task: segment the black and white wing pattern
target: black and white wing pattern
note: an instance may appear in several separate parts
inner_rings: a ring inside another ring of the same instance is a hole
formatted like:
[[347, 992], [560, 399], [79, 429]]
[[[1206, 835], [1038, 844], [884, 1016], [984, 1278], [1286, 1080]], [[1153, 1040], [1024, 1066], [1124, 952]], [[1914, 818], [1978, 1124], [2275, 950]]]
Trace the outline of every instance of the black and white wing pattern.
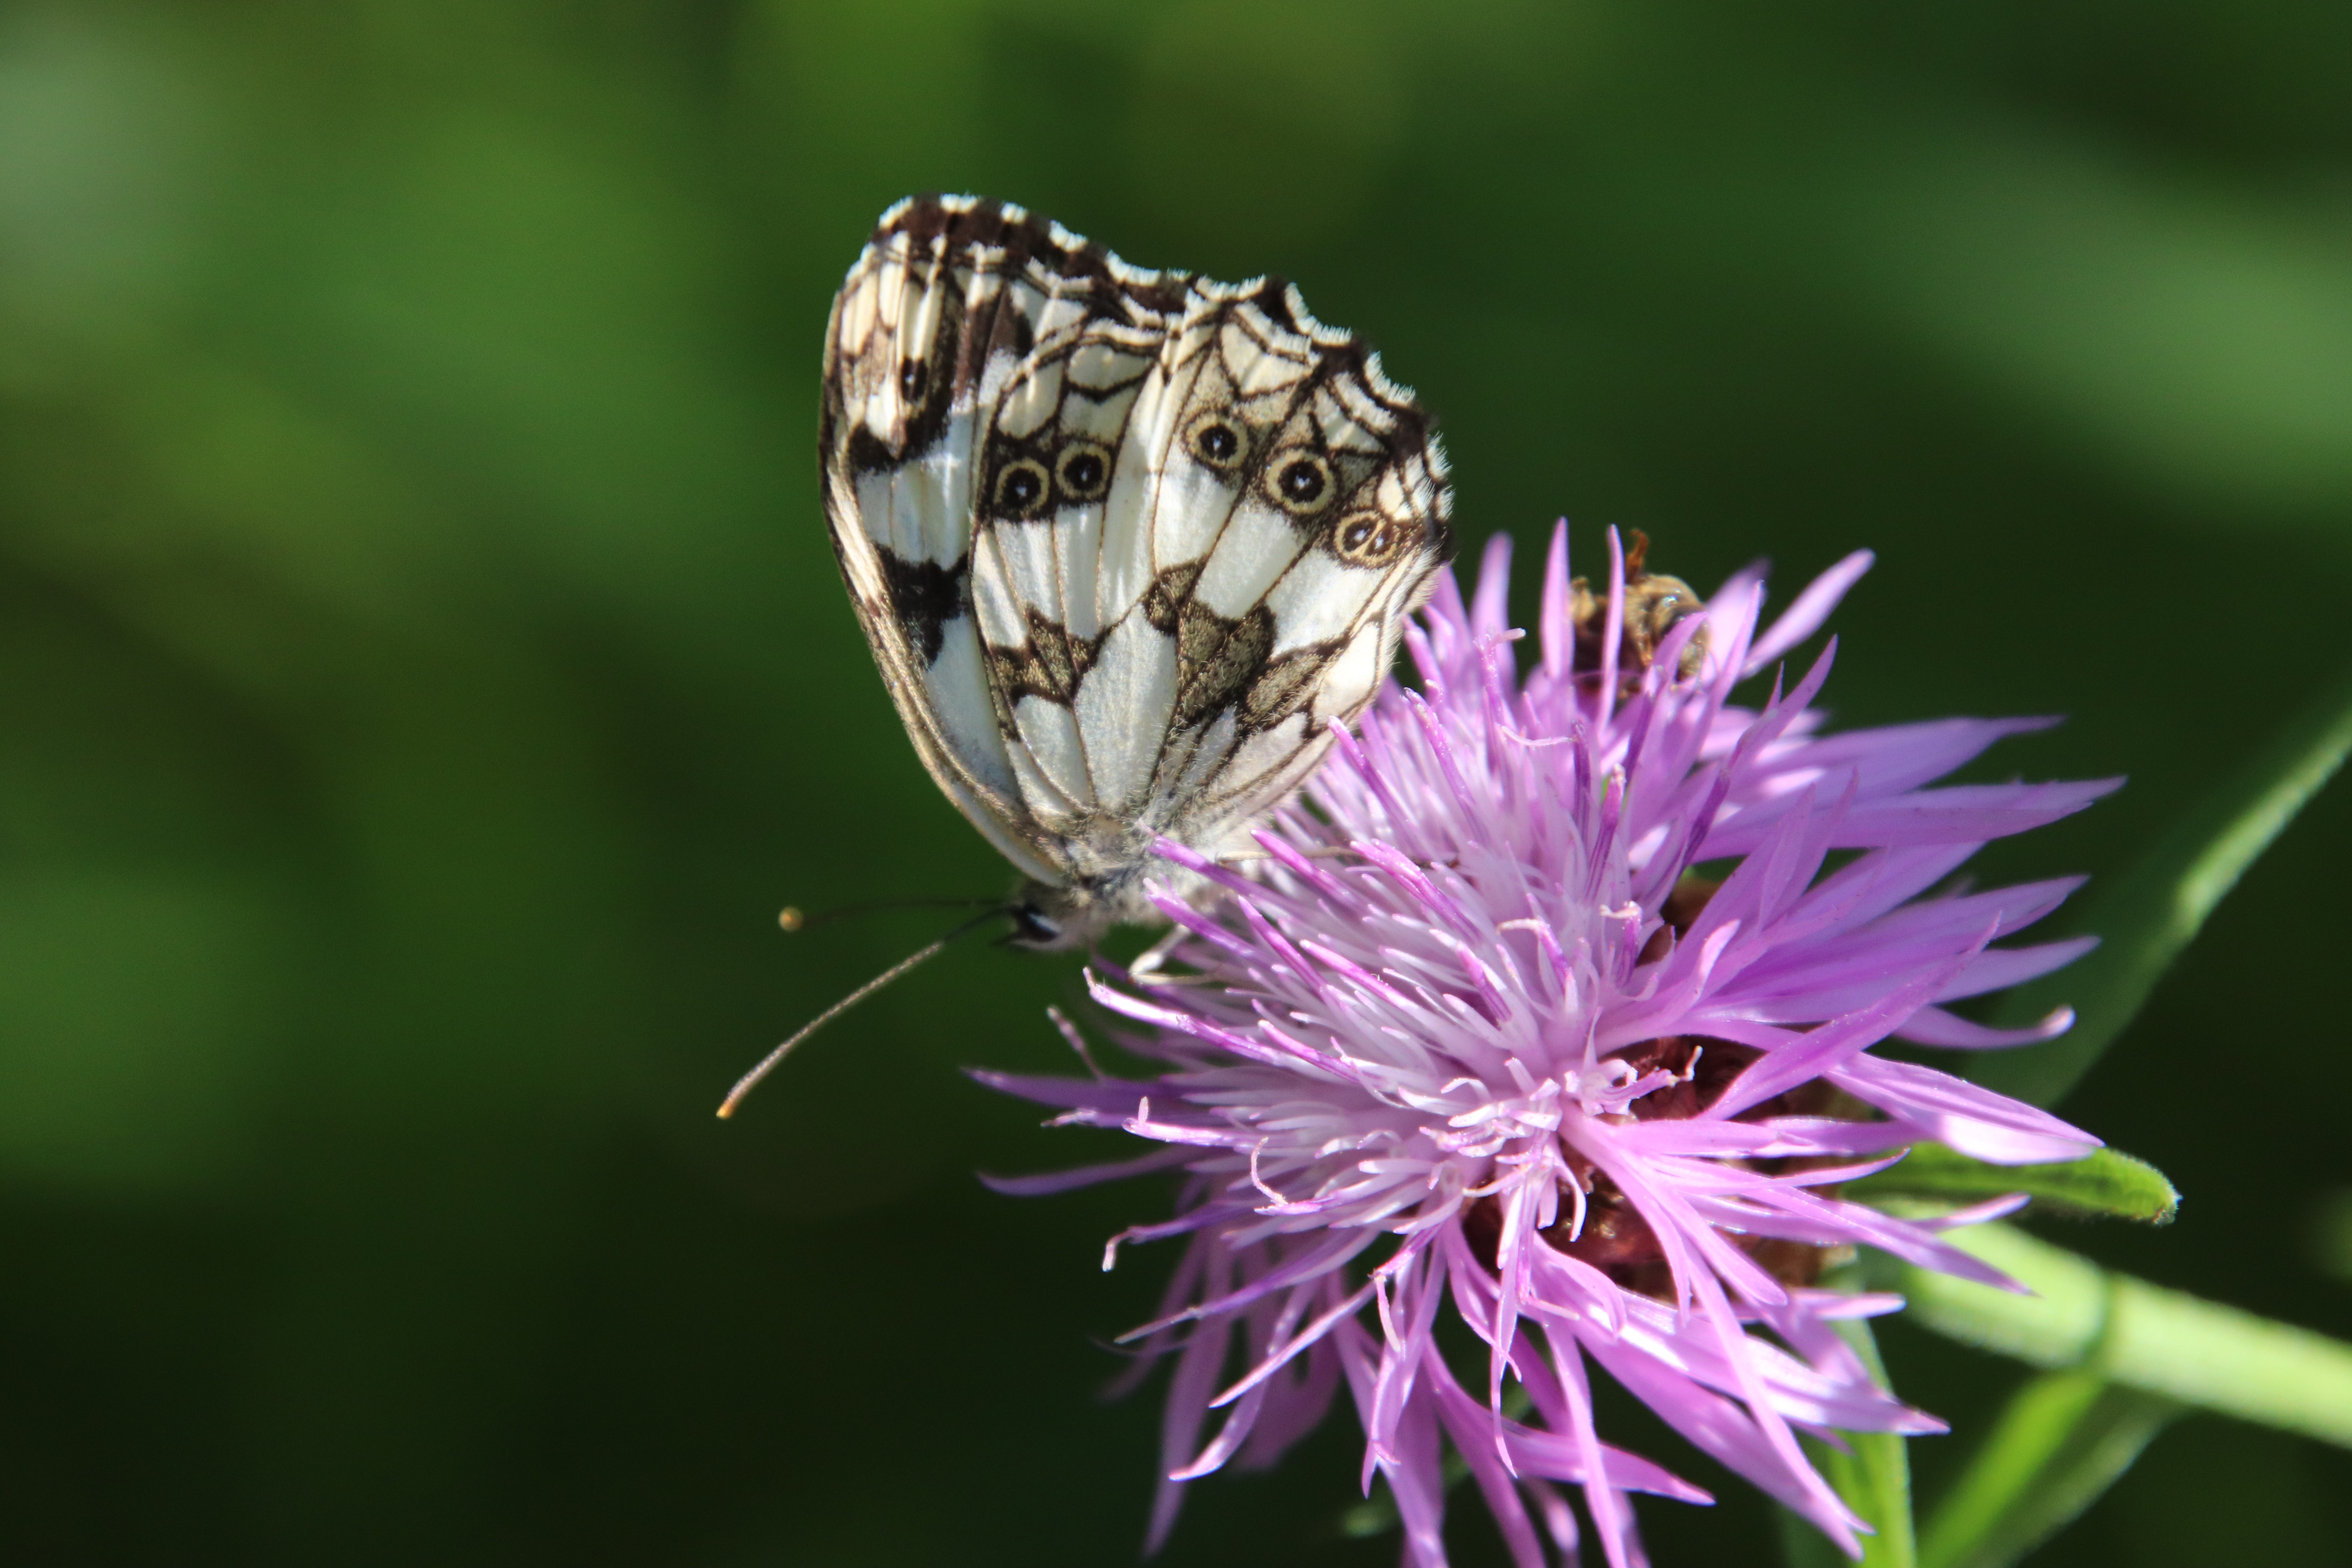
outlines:
[[821, 442], [826, 516], [854, 604], [911, 738], [943, 791], [1031, 881], [1022, 936], [1037, 946], [1082, 943], [1114, 923], [1156, 919], [1140, 890], [1158, 835], [1213, 854], [1301, 783], [1386, 675], [1403, 621], [1451, 551], [1446, 468], [1424, 412], [1356, 339], [1309, 316], [1296, 289], [1270, 278], [1239, 285], [1140, 268], [1013, 205], [950, 197], [908, 199], [887, 211], [835, 300], [828, 330]]

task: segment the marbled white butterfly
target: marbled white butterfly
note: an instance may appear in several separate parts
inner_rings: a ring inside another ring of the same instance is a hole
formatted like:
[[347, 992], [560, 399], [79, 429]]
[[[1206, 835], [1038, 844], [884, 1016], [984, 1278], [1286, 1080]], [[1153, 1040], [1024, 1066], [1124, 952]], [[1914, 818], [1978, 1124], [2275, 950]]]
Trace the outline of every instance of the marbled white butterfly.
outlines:
[[1087, 944], [1111, 925], [1157, 920], [1143, 893], [1148, 874], [1180, 888], [1186, 879], [1152, 851], [1160, 835], [1216, 856], [1303, 781], [1386, 675], [1402, 624], [1451, 551], [1446, 468], [1425, 413], [1354, 336], [1316, 321], [1295, 288], [1271, 277], [1232, 286], [1189, 273], [1141, 269], [1019, 206], [964, 197], [917, 197], [887, 211], [835, 301], [826, 341], [821, 444], [826, 517], [856, 611], [913, 743], [943, 791], [1029, 880], [1013, 913], [1016, 942], [1047, 949]]

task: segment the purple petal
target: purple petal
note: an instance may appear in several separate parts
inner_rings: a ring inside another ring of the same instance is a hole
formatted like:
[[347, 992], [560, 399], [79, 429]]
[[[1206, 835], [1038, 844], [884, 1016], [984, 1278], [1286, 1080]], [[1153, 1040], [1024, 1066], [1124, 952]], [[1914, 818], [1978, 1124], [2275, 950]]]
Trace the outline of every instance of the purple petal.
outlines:
[[1933, 1005], [1921, 1008], [1895, 1033], [1898, 1037], [1926, 1046], [1966, 1049], [2002, 1048], [2043, 1042], [2065, 1033], [2076, 1020], [2072, 1007], [2060, 1006], [2035, 1024], [2018, 1028], [1998, 1029], [1967, 1020]]
[[1767, 631], [1752, 644], [1743, 666], [1743, 673], [1753, 675], [1815, 633], [1843, 597], [1874, 563], [1874, 553], [1865, 549], [1852, 552], [1811, 582]]
[[2040, 1110], [1931, 1068], [1864, 1056], [1850, 1059], [1830, 1073], [1832, 1081], [1862, 1100], [1923, 1129], [1933, 1138], [1975, 1158], [2003, 1164], [2048, 1163], [2081, 1158], [2103, 1144], [2100, 1140]]
[[1134, 1159], [1071, 1168], [1060, 1172], [1018, 1177], [1000, 1177], [979, 1172], [978, 1179], [992, 1190], [1004, 1195], [1022, 1196], [1048, 1195], [1108, 1181], [1120, 1180], [1181, 1166], [1183, 1163], [1194, 1157], [1187, 1148], [1170, 1148]]

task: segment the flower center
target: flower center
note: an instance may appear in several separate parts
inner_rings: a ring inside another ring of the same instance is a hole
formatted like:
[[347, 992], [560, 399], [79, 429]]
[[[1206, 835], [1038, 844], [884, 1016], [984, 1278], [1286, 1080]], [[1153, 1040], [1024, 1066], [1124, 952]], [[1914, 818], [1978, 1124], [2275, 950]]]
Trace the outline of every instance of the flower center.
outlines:
[[[1666, 1037], [1636, 1045], [1573, 1078], [1565, 1088], [1591, 1114], [1611, 1115], [1636, 1121], [1675, 1121], [1694, 1118], [1762, 1053], [1731, 1042], [1685, 1037]], [[1671, 1276], [1654, 1232], [1646, 1219], [1606, 1173], [1564, 1144], [1559, 1152], [1584, 1197], [1580, 1205], [1564, 1193], [1560, 1220], [1538, 1233], [1554, 1249], [1599, 1269], [1622, 1289], [1664, 1300], [1672, 1296]], [[1827, 1265], [1832, 1248], [1727, 1231], [1724, 1235], [1785, 1285], [1810, 1285]], [[1486, 1195], [1467, 1207], [1462, 1220], [1465, 1239], [1488, 1268], [1496, 1268], [1504, 1213], [1499, 1199]], [[1836, 1091], [1819, 1080], [1739, 1113], [1740, 1121], [1829, 1111]], [[1750, 1168], [1774, 1173], [1787, 1161], [1743, 1161]]]

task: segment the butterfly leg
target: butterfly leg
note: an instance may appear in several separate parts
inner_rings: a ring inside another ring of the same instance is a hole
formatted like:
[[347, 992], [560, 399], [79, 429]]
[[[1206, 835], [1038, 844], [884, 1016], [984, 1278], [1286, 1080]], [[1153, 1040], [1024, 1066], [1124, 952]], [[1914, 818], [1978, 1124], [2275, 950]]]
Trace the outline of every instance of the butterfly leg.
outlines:
[[1129, 966], [1129, 976], [1138, 984], [1147, 985], [1179, 984], [1186, 977], [1163, 974], [1162, 964], [1188, 932], [1181, 926], [1171, 926], [1141, 952]]

